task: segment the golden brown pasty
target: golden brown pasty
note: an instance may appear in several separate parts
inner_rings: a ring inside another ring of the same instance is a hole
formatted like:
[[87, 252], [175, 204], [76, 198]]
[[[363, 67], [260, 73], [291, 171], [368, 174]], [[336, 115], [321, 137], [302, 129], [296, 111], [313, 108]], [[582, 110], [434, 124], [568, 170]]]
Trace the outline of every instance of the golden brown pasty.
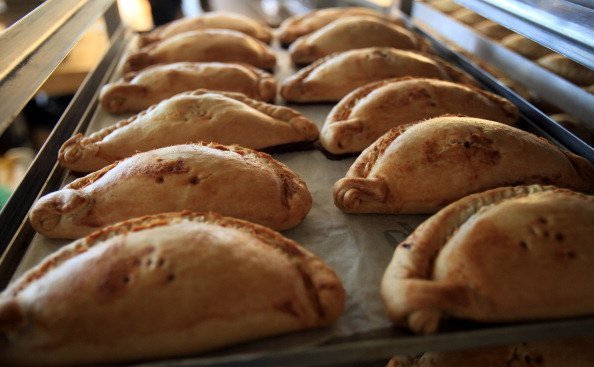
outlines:
[[398, 246], [382, 280], [381, 293], [390, 319], [398, 325], [406, 326], [416, 333], [434, 333], [442, 317], [451, 316], [484, 322], [515, 321], [565, 317], [594, 313], [594, 284], [588, 280], [594, 276], [594, 248], [591, 243], [594, 233], [594, 197], [549, 186], [536, 186], [503, 187], [466, 197], [448, 206], [422, 224], [404, 241]]
[[469, 117], [445, 116], [395, 128], [384, 135], [362, 153], [351, 167], [346, 176], [334, 185], [334, 201], [339, 208], [350, 213], [433, 213], [448, 204], [470, 194], [501, 186], [527, 184], [551, 184], [580, 191], [586, 191], [594, 188], [594, 166], [583, 158], [561, 149], [530, 133], [497, 122]]
[[552, 51], [545, 47], [519, 34], [512, 34], [505, 37], [501, 40], [501, 44], [510, 49], [529, 59], [534, 60], [544, 56], [552, 53]]
[[46, 259], [15, 282], [0, 295], [0, 329], [6, 338], [0, 346], [0, 361], [5, 365], [59, 365], [108, 363], [170, 357], [202, 352], [267, 336], [330, 325], [340, 317], [344, 306], [345, 294], [341, 283], [335, 273], [322, 260], [294, 242], [267, 228], [247, 222], [214, 214], [197, 214], [185, 212], [154, 215], [136, 219], [114, 225], [68, 245]]
[[320, 135], [320, 142], [327, 151], [334, 154], [361, 152], [390, 129], [402, 125], [450, 113], [482, 118], [513, 125], [519, 117], [519, 111], [511, 102], [495, 94], [457, 83], [425, 78], [401, 78], [386, 80], [369, 84], [355, 90], [341, 100], [332, 110], [326, 119]]
[[370, 47], [393, 47], [399, 49], [409, 49], [413, 50], [420, 49], [422, 44], [412, 32], [385, 19], [367, 16], [352, 16], [338, 19], [316, 31], [298, 38], [289, 49], [292, 61], [297, 64], [308, 64], [318, 59], [337, 52]]
[[469, 9], [463, 8], [455, 11], [451, 13], [451, 17], [464, 24], [471, 25], [478, 23], [485, 20], [485, 18]]
[[373, 47], [348, 51], [331, 55], [318, 60], [285, 80], [281, 87], [281, 95], [285, 100], [295, 102], [329, 102], [338, 101], [352, 91], [357, 88], [372, 82], [395, 77], [412, 76], [433, 78], [461, 82], [468, 84], [475, 83], [471, 77], [447, 63], [419, 53], [391, 48]]
[[176, 94], [201, 88], [207, 89], [242, 93], [251, 98], [264, 101], [272, 101], [276, 94], [276, 82], [272, 75], [250, 65], [243, 64], [212, 62], [180, 62], [171, 64], [153, 66], [136, 73], [129, 73], [124, 76], [123, 80], [105, 85], [101, 90], [99, 99], [102, 106], [111, 113], [138, 112]]
[[42, 197], [33, 206], [30, 213], [30, 220], [34, 229], [46, 237], [59, 238], [78, 238], [107, 225], [131, 218], [157, 213], [182, 210], [213, 211], [265, 225], [276, 230], [284, 230], [294, 227], [302, 221], [311, 208], [312, 200], [306, 185], [294, 172], [267, 154], [235, 146], [201, 143], [167, 147], [137, 154], [72, 182], [60, 190]]
[[431, 1], [430, 6], [444, 13], [449, 14], [450, 14], [458, 10], [463, 9], [463, 7], [457, 4], [452, 0], [439, 0], [435, 1]]
[[141, 35], [139, 39], [139, 46], [143, 47], [151, 43], [172, 37], [184, 32], [207, 29], [225, 29], [234, 30], [248, 35], [265, 43], [269, 44], [272, 40], [272, 33], [269, 27], [250, 18], [241, 14], [220, 11], [218, 12], [208, 12], [196, 17], [179, 19], [159, 27], [145, 35]]
[[501, 25], [490, 20], [485, 20], [480, 22], [473, 25], [473, 28], [478, 32], [489, 38], [496, 40], [499, 40], [513, 33], [514, 32], [505, 27]]
[[539, 65], [577, 85], [582, 86], [586, 86], [594, 84], [594, 71], [571, 60], [559, 54], [551, 54], [536, 60]]
[[240, 62], [249, 64], [262, 69], [272, 69], [276, 63], [276, 56], [264, 43], [238, 31], [219, 29], [207, 29], [203, 30], [185, 32], [159, 42], [154, 43], [127, 57], [124, 67], [124, 72], [141, 70], [151, 65], [163, 63], [169, 63], [185, 61], [198, 62], [210, 61], [227, 62]]
[[520, 344], [500, 347], [490, 347], [456, 351], [425, 353], [421, 356], [412, 358], [396, 357], [389, 362], [386, 367], [460, 367], [464, 366], [497, 367], [536, 367], [540, 366], [553, 367], [590, 367], [594, 358], [594, 338], [590, 337], [550, 341], [525, 342]]
[[365, 15], [388, 19], [384, 15], [370, 8], [358, 7], [345, 7], [341, 8], [329, 8], [311, 11], [305, 14], [292, 16], [285, 20], [279, 27], [279, 39], [282, 45], [286, 45], [290, 44], [300, 37], [313, 32], [338, 19], [359, 15]]
[[548, 117], [557, 122], [577, 136], [582, 140], [588, 144], [594, 147], [594, 130], [588, 126], [588, 125], [571, 115], [566, 113], [561, 113], [557, 114], [553, 114]]
[[136, 153], [167, 146], [201, 141], [214, 142], [226, 145], [235, 144], [248, 148], [260, 150], [293, 143], [312, 142], [318, 138], [318, 129], [313, 122], [294, 110], [286, 107], [271, 105], [248, 98], [244, 94], [225, 92], [214, 92], [201, 89], [196, 91], [183, 93], [165, 100], [143, 112], [128, 119], [94, 133], [87, 137], [78, 134], [66, 141], [59, 152], [59, 161], [63, 166], [75, 171], [86, 172], [97, 170], [107, 165]]

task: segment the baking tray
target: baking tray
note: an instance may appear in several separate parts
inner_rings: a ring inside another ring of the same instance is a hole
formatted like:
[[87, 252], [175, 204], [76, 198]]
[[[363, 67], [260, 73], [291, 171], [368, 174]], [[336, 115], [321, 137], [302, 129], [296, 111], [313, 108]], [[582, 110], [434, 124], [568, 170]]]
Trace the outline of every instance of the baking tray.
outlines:
[[[416, 215], [346, 215], [332, 205], [332, 185], [346, 173], [354, 158], [332, 161], [316, 150], [273, 155], [299, 174], [309, 186], [314, 202], [313, 208], [303, 223], [296, 228], [282, 233], [319, 255], [334, 268], [343, 281], [347, 292], [347, 303], [344, 315], [333, 327], [270, 338], [202, 355], [132, 364], [138, 366], [276, 366], [330, 365], [387, 359], [395, 354], [412, 355], [427, 351], [437, 351], [516, 343], [531, 340], [547, 340], [594, 334], [594, 317], [589, 317], [514, 324], [482, 324], [459, 320], [444, 320], [437, 334], [426, 336], [414, 335], [405, 330], [392, 327], [384, 314], [379, 294], [379, 282], [397, 244], [428, 216]], [[67, 114], [61, 122], [80, 117], [73, 132], [91, 132], [123, 119], [109, 115], [97, 107], [97, 91], [91, 88], [102, 73], [101, 82], [117, 79], [120, 72], [122, 52], [135, 41], [131, 34], [119, 34], [120, 41], [115, 43], [80, 93], [92, 94], [91, 101], [79, 114]], [[23, 216], [20, 226], [0, 261], [0, 278], [5, 283], [69, 241], [49, 240], [34, 233]], [[55, 165], [55, 157], [48, 157], [45, 149], [42, 159], [51, 159], [54, 166], [40, 194], [53, 191], [76, 177]], [[313, 105], [290, 105], [321, 126], [332, 105], [317, 104]], [[277, 47], [279, 61], [275, 74], [279, 83], [294, 71], [286, 52]], [[523, 118], [520, 125], [527, 130], [544, 135], [548, 135], [529, 119]], [[79, 108], [80, 98], [75, 97], [71, 108]], [[442, 53], [445, 58], [460, 57], [456, 54]], [[438, 51], [445, 46], [437, 44]], [[478, 68], [472, 73], [482, 73]]]

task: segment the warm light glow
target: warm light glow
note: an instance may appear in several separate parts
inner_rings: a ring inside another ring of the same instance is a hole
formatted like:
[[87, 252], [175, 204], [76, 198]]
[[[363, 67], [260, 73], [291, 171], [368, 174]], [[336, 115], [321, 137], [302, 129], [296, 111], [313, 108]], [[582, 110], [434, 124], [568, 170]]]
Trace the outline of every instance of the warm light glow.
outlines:
[[373, 3], [379, 6], [384, 7], [388, 7], [392, 5], [393, 0], [369, 0]]
[[153, 28], [153, 23], [150, 5], [147, 0], [117, 0], [119, 10], [123, 23], [127, 25], [130, 28], [136, 31], [146, 31]]

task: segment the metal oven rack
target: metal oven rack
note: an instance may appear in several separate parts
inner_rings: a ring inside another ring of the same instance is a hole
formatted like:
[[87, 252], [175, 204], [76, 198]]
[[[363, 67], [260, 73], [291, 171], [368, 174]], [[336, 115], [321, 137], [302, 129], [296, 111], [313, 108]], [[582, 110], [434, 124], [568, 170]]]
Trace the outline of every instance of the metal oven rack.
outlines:
[[[113, 73], [132, 36], [120, 23], [115, 0], [49, 0], [0, 36], [0, 49], [6, 50], [0, 63], [0, 127], [9, 124], [26, 102], [66, 55], [87, 26], [103, 14], [112, 43], [103, 59], [86, 79], [31, 166], [24, 179], [0, 214], [0, 285], [5, 288], [27, 250], [34, 233], [27, 219], [28, 211], [36, 198], [58, 188], [66, 175], [66, 171], [57, 165], [56, 157], [61, 144], [75, 132], [85, 131], [97, 106], [98, 89]], [[202, 356], [142, 363], [138, 366], [278, 366], [330, 365], [386, 359], [396, 354], [414, 354], [426, 351], [452, 350], [482, 346], [507, 344], [536, 339], [555, 339], [594, 334], [594, 317], [579, 318], [515, 324], [486, 325], [452, 320], [444, 322], [438, 334], [427, 336], [415, 336], [397, 328], [388, 328], [361, 335], [331, 340], [325, 343], [307, 348], [251, 352], [223, 351]], [[594, 152], [591, 148], [471, 62], [434, 38], [417, 25], [417, 16], [425, 5], [409, 1], [401, 1], [400, 10], [412, 10], [409, 26], [430, 39], [438, 53], [475, 76], [484, 86], [506, 96], [520, 107], [526, 126], [594, 162]], [[491, 13], [487, 6], [495, 1], [458, 1], [462, 3], [484, 4], [475, 10], [488, 18]], [[594, 57], [592, 49], [585, 48], [591, 61]], [[510, 1], [514, 3], [527, 2], [522, 0]], [[578, 55], [567, 52], [568, 56]]]

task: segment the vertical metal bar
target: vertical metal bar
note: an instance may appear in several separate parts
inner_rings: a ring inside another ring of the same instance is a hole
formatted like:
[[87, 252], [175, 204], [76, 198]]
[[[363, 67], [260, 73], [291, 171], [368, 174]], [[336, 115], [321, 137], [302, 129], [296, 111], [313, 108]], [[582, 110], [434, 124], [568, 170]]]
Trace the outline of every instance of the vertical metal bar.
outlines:
[[110, 40], [121, 23], [117, 2], [114, 2], [107, 10], [104, 15], [104, 19], [106, 24], [107, 32]]
[[395, 9], [397, 8], [403, 13], [410, 17], [412, 13], [413, 0], [393, 0], [392, 6], [391, 9]]

